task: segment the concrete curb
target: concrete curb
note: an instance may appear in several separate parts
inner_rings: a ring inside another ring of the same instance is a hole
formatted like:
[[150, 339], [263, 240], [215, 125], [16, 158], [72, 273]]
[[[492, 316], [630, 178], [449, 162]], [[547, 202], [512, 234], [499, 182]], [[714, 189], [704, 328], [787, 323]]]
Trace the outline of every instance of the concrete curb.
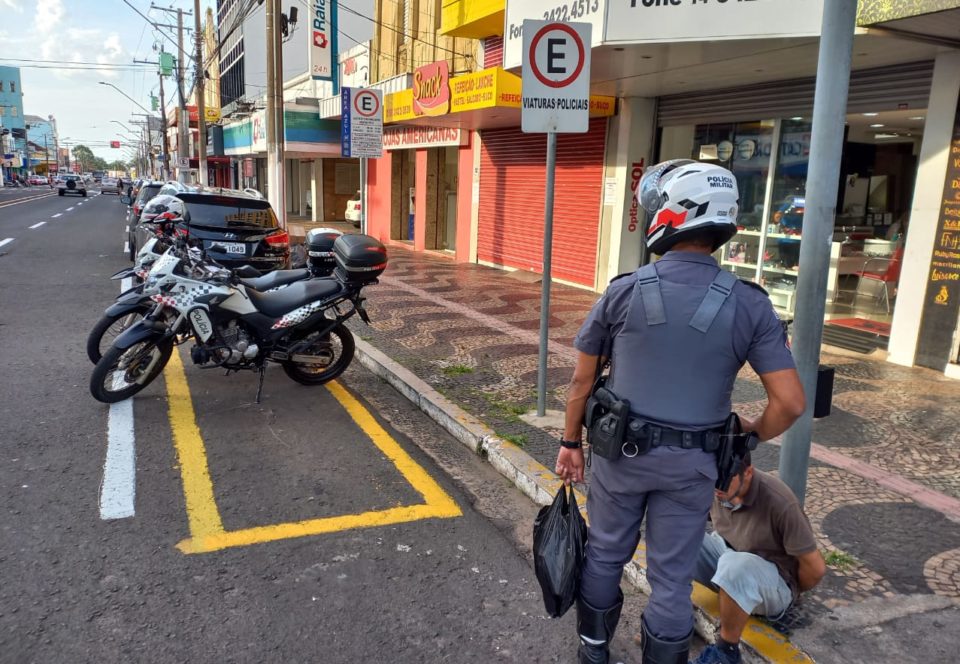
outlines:
[[[363, 366], [395, 388], [417, 407], [473, 452], [484, 458], [499, 472], [538, 505], [550, 505], [561, 483], [556, 475], [517, 446], [496, 436], [492, 429], [445, 397], [419, 377], [367, 342], [356, 338], [356, 357]], [[788, 662], [812, 664], [813, 660], [793, 645], [783, 636], [764, 623], [752, 619], [743, 634], [744, 662]], [[715, 640], [718, 614], [716, 593], [694, 582], [695, 629], [700, 636], [711, 643]], [[651, 591], [645, 572], [645, 547], [642, 541], [633, 558], [624, 569], [628, 580], [648, 596]], [[586, 497], [578, 490], [577, 499], [585, 518], [590, 521], [585, 511]]]

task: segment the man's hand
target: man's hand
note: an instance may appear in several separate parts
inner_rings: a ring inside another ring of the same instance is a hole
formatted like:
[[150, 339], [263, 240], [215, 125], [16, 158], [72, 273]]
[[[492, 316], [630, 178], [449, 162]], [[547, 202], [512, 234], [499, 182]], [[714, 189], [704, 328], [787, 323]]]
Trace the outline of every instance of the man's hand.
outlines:
[[575, 482], [582, 483], [584, 479], [584, 454], [582, 448], [576, 449], [565, 448], [561, 447], [558, 454], [555, 471], [560, 478], [564, 481], [565, 485], [569, 485], [571, 481]]

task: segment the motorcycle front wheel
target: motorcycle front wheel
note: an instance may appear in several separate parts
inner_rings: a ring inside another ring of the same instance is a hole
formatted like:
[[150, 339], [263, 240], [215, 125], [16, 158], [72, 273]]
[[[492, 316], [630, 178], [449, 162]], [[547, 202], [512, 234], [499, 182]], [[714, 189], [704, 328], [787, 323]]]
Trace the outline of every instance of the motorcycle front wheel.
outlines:
[[163, 370], [170, 358], [174, 343], [170, 340], [165, 340], [158, 344], [154, 341], [141, 342], [125, 350], [112, 346], [106, 350], [94, 369], [90, 381], [91, 396], [104, 403], [115, 403], [131, 397], [149, 385]]
[[93, 364], [97, 364], [103, 355], [117, 337], [124, 331], [143, 318], [150, 309], [145, 309], [141, 311], [136, 311], [110, 316], [105, 315], [96, 323], [88, 336], [86, 349], [88, 357]]
[[355, 350], [355, 343], [352, 333], [341, 324], [337, 324], [330, 332], [322, 335], [316, 332], [306, 335], [300, 342], [306, 341], [307, 345], [298, 344], [297, 352], [293, 353], [290, 359], [281, 363], [285, 372], [292, 380], [305, 385], [319, 385], [333, 380], [344, 372], [352, 360]]

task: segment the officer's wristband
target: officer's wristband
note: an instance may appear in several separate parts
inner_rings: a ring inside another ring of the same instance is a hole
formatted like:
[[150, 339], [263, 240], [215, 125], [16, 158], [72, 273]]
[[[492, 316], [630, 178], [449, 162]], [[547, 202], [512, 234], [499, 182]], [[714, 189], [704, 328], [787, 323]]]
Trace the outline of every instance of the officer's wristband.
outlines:
[[570, 449], [582, 449], [582, 441], [572, 441], [566, 440], [561, 438], [560, 444], [563, 448]]

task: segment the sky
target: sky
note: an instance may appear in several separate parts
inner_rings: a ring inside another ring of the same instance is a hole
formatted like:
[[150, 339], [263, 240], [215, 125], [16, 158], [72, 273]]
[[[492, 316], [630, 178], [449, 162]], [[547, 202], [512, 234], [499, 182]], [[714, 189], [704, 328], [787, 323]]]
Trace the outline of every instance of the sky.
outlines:
[[[156, 67], [132, 64], [134, 60], [157, 61], [156, 47], [175, 48], [175, 30], [162, 28], [172, 41], [153, 28], [123, 0], [0, 0], [0, 65], [20, 67], [25, 113], [45, 117], [55, 115], [62, 146], [66, 143], [85, 143], [98, 155], [108, 160], [127, 159], [129, 150], [109, 148], [109, 141], [136, 142], [112, 119], [136, 131], [130, 121], [143, 119], [132, 114], [145, 112], [110, 86], [99, 85], [99, 81], [110, 82], [149, 110], [151, 93], [160, 95]], [[193, 10], [194, 0], [127, 0], [156, 23], [176, 24], [176, 15], [150, 8], [151, 2], [158, 7]], [[340, 9], [340, 24], [343, 31], [360, 40], [370, 39], [373, 22]], [[369, 17], [373, 15], [373, 0], [341, 0], [340, 4]], [[309, 19], [308, 0], [282, 0], [285, 13], [293, 3], [298, 6], [301, 22]], [[216, 12], [216, 0], [201, 0], [201, 10], [211, 7]], [[166, 79], [164, 85], [169, 107], [173, 81]], [[354, 43], [341, 35], [341, 49], [348, 49]], [[183, 17], [186, 27], [193, 27], [193, 15]]]

